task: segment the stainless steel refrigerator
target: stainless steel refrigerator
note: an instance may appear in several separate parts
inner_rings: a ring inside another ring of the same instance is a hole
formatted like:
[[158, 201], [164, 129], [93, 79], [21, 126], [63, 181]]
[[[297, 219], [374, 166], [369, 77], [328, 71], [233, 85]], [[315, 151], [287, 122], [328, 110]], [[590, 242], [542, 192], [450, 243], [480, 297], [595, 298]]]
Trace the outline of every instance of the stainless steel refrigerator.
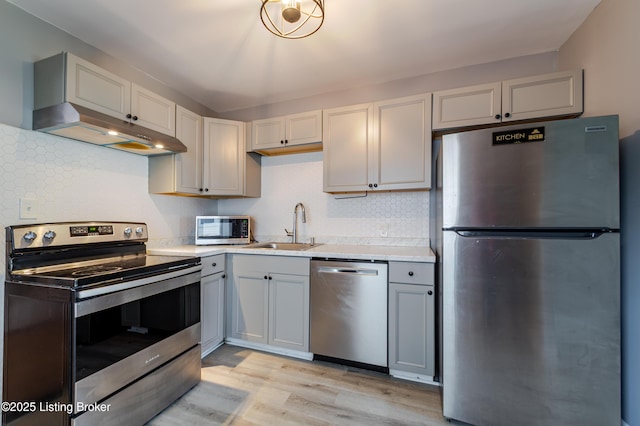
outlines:
[[441, 233], [437, 236], [441, 270], [443, 416], [477, 425], [619, 425], [621, 417], [620, 362], [620, 276], [618, 116], [608, 116], [545, 122], [445, 135], [441, 143], [441, 186], [435, 192], [441, 195]]

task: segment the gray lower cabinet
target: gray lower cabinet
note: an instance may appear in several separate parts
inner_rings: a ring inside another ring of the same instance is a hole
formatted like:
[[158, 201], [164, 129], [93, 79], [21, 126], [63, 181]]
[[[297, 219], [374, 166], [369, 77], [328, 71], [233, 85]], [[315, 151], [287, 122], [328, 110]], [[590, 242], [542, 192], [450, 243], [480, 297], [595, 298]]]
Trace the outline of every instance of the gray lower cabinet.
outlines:
[[243, 255], [235, 254], [232, 259], [231, 295], [230, 324], [230, 338], [305, 352], [309, 350], [309, 258], [279, 256]]
[[201, 298], [201, 343], [202, 357], [207, 355], [223, 343], [224, 339], [224, 332], [225, 282], [226, 278], [225, 269], [225, 254], [202, 257]]
[[390, 374], [403, 378], [421, 381], [432, 382], [435, 374], [435, 310], [434, 265], [430, 263], [398, 262], [389, 262], [389, 366]]

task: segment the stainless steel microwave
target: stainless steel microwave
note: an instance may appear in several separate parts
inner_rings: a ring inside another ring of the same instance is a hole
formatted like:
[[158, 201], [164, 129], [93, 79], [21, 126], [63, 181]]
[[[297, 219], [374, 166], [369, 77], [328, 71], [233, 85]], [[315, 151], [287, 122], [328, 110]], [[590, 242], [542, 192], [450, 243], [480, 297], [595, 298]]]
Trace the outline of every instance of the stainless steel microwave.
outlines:
[[239, 244], [249, 244], [251, 241], [251, 216], [196, 216], [195, 245]]

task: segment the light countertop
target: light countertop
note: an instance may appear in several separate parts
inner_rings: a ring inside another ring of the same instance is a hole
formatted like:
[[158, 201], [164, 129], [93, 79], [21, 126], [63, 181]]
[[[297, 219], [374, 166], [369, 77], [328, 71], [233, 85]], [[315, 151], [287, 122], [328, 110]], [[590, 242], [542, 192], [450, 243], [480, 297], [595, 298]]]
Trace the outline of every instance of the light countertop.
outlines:
[[435, 262], [435, 256], [429, 247], [397, 246], [365, 245], [321, 244], [310, 249], [300, 251], [250, 248], [246, 246], [225, 245], [221, 246], [207, 246], [185, 245], [172, 247], [148, 248], [147, 252], [152, 255], [198, 256], [203, 257], [226, 253], [237, 254], [252, 254], [286, 256], [324, 258], [337, 258], [359, 260], [376, 260], [418, 262], [424, 262], [431, 263]]

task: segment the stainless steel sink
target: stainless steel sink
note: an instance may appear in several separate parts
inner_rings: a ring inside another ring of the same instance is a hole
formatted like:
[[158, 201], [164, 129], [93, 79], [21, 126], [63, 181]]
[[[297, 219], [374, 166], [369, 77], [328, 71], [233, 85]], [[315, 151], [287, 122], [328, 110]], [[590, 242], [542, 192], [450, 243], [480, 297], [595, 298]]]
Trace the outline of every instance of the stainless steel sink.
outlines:
[[253, 249], [263, 249], [282, 250], [301, 251], [316, 247], [321, 244], [299, 243], [275, 242], [265, 242], [263, 243], [257, 243], [244, 246], [244, 248]]

